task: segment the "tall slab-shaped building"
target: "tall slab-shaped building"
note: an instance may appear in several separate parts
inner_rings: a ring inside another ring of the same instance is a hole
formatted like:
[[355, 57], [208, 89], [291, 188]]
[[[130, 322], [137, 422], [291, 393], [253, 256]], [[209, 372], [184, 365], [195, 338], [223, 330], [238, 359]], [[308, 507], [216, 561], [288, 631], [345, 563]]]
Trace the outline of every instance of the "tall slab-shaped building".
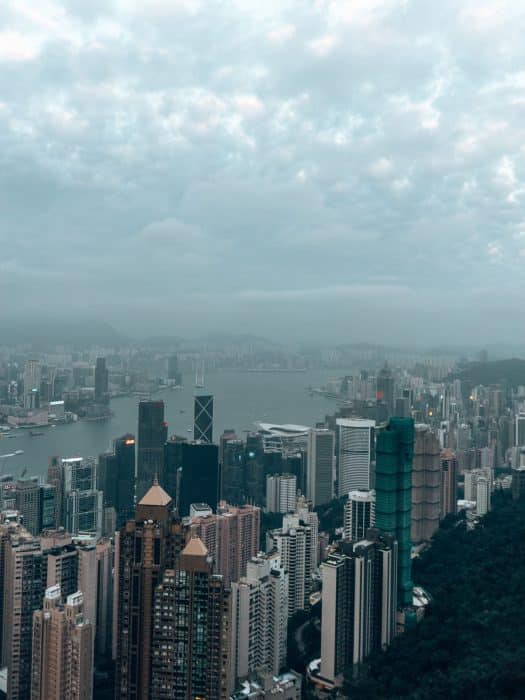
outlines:
[[376, 504], [375, 525], [377, 529], [393, 535], [398, 543], [398, 605], [403, 606], [412, 605], [411, 552], [411, 513], [412, 491], [412, 472], [415, 430], [413, 418], [391, 418], [386, 428], [378, 434], [376, 448]]

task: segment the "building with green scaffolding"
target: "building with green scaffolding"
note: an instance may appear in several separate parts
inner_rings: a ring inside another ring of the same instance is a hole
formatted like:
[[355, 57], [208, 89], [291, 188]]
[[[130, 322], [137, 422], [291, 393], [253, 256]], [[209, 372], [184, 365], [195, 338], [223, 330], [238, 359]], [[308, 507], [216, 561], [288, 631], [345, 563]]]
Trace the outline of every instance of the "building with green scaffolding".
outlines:
[[386, 428], [378, 433], [376, 447], [376, 486], [375, 527], [394, 536], [398, 543], [398, 584], [397, 603], [400, 608], [412, 605], [413, 586], [411, 574], [411, 513], [412, 469], [415, 433], [414, 422], [412, 418], [391, 418]]

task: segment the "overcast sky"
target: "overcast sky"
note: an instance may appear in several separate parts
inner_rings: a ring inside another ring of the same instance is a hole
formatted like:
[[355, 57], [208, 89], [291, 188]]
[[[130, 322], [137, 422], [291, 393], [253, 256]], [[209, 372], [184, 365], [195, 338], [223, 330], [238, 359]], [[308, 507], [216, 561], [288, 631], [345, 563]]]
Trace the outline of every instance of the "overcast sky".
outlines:
[[525, 341], [525, 3], [472, 0], [103, 0], [2, 0], [0, 7], [0, 315], [21, 315], [41, 309], [106, 319], [122, 329], [190, 335], [212, 331], [256, 332], [271, 338], [403, 342]]

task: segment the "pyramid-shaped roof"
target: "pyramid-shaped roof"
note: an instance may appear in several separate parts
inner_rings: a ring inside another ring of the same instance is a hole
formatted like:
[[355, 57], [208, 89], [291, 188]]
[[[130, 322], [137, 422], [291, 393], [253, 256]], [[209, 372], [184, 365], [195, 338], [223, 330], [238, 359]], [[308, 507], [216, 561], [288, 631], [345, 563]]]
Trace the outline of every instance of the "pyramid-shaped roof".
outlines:
[[169, 505], [173, 500], [159, 484], [157, 479], [155, 479], [153, 484], [140, 501], [138, 505], [149, 506], [160, 506], [164, 507]]
[[192, 556], [207, 557], [208, 553], [208, 550], [202, 541], [199, 537], [192, 537], [188, 542], [182, 552], [182, 555], [187, 556]]

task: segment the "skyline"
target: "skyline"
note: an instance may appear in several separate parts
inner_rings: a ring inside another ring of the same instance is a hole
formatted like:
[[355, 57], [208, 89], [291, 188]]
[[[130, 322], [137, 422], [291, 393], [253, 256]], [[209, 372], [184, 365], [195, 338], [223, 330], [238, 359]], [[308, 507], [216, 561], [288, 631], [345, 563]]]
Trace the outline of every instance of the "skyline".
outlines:
[[45, 0], [36, 10], [30, 0], [7, 0], [0, 11], [0, 120], [3, 150], [0, 285], [0, 315], [33, 313], [43, 307], [54, 315], [89, 313], [129, 331], [138, 320], [149, 334], [173, 327], [177, 335], [195, 335], [200, 328], [270, 335], [276, 326], [287, 339], [308, 341], [331, 333], [335, 340], [417, 341], [423, 333], [430, 343], [442, 338], [443, 326], [459, 341], [486, 342], [489, 331], [508, 342], [522, 319], [510, 302], [520, 291], [522, 259], [525, 255], [523, 134], [523, 49], [521, 40], [525, 11], [511, 3], [440, 3], [440, 7], [396, 0], [300, 3], [296, 1], [257, 3], [252, 0], [204, 3], [199, 0], [112, 3]]

